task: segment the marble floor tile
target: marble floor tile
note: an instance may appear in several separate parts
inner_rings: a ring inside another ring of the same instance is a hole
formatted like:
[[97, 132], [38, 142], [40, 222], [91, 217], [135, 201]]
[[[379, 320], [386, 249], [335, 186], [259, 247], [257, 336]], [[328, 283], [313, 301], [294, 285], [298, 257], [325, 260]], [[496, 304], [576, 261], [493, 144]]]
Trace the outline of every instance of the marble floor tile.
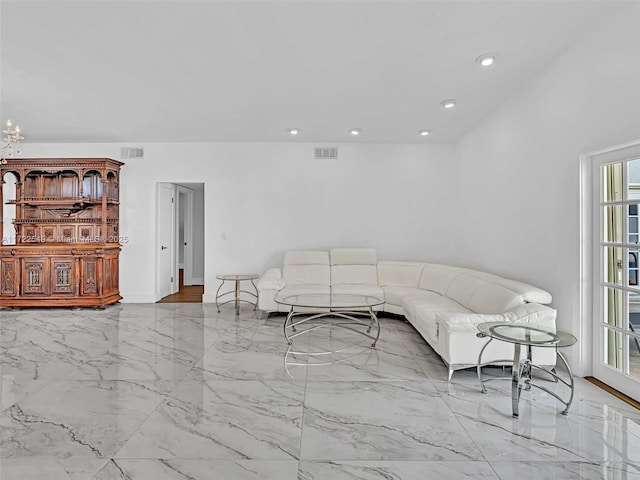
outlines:
[[93, 479], [97, 472], [101, 470], [107, 461], [103, 459], [91, 459], [79, 458], [72, 459], [60, 459], [48, 457], [21, 457], [19, 458], [0, 459], [0, 479], [5, 480], [82, 480]]
[[[0, 476], [2, 480], [274, 479], [419, 479], [426, 478], [508, 480], [515, 478], [612, 480], [640, 478], [640, 412], [580, 378], [576, 380], [575, 397], [568, 416], [561, 415], [562, 406], [550, 395], [535, 388], [522, 394], [519, 420], [511, 416], [510, 381], [487, 381], [488, 393], [482, 394], [474, 369], [456, 371], [451, 382], [447, 382], [447, 367], [410, 324], [397, 317], [380, 315], [381, 336], [375, 349], [364, 336], [331, 325], [294, 338], [289, 346], [283, 335], [284, 314], [261, 318], [247, 307], [237, 317], [233, 308], [225, 305], [219, 314], [214, 304], [118, 304], [104, 310], [30, 309], [0, 311]], [[509, 369], [487, 368], [486, 377], [509, 376]], [[549, 388], [561, 393], [562, 385], [550, 383]]]
[[510, 480], [514, 478], [535, 478], [541, 480], [607, 480], [612, 479], [640, 480], [640, 465], [618, 462], [593, 463], [589, 462], [575, 462], [539, 461], [537, 462], [492, 462], [491, 465], [501, 480]]
[[306, 349], [303, 343], [303, 353], [291, 353], [291, 348], [282, 338], [276, 341], [262, 342], [245, 342], [222, 339], [215, 343], [184, 379], [189, 380], [295, 380], [303, 383], [307, 376], [306, 361]]
[[0, 459], [37, 456], [63, 457], [108, 458], [114, 454], [136, 430], [165, 397], [164, 393], [172, 388], [163, 383], [158, 385], [151, 382], [103, 381], [89, 381], [68, 380], [54, 382], [10, 407], [0, 414]]
[[116, 458], [192, 458], [285, 460], [298, 459], [303, 411], [304, 386], [296, 382], [237, 380], [213, 381], [198, 381], [184, 380], [172, 391], [168, 397], [144, 423], [117, 454]]
[[371, 348], [369, 338], [333, 326], [323, 330], [314, 331], [310, 336], [307, 359], [309, 368], [307, 377], [308, 381], [356, 381], [399, 380], [422, 381], [426, 380], [426, 376], [414, 357], [398, 339], [388, 340], [389, 335], [381, 336], [375, 348]]
[[438, 461], [418, 461], [408, 460], [404, 461], [300, 461], [300, 469], [299, 480], [322, 480], [326, 479], [337, 480], [423, 480], [428, 478], [452, 480], [498, 480], [499, 478], [489, 464], [485, 462], [474, 462], [458, 461], [454, 462]]
[[450, 460], [465, 461], [482, 459], [480, 451], [460, 425], [434, 387], [426, 380], [422, 382], [307, 382], [303, 428], [301, 460]]
[[142, 459], [119, 459], [110, 461], [96, 476], [94, 480], [220, 480], [298, 480], [298, 460], [281, 460], [277, 461], [263, 460], [238, 460], [180, 459], [160, 459], [156, 460]]
[[[560, 414], [564, 406], [548, 393], [533, 388], [529, 391], [523, 391], [520, 401], [520, 418], [512, 418], [510, 382], [487, 382], [488, 394], [481, 393], [476, 383], [469, 379], [453, 386], [442, 382], [434, 382], [436, 388], [443, 393], [453, 413], [489, 461], [515, 460], [534, 461], [603, 462], [607, 461], [640, 462], [640, 412], [609, 395], [608, 401], [592, 400], [588, 392], [598, 388], [582, 379], [576, 379], [576, 395], [567, 416]], [[559, 394], [564, 394], [562, 385], [546, 382], [549, 389], [557, 388]]]

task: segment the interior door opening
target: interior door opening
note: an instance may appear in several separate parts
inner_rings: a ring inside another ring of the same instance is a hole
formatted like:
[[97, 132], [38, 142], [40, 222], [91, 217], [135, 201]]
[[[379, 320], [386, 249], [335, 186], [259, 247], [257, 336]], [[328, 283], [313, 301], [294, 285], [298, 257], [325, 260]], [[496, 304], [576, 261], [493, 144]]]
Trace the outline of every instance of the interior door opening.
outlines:
[[197, 303], [202, 302], [204, 287], [204, 183], [170, 183], [162, 182], [157, 184], [157, 250], [157, 270], [158, 274], [157, 285], [157, 298], [164, 303]]

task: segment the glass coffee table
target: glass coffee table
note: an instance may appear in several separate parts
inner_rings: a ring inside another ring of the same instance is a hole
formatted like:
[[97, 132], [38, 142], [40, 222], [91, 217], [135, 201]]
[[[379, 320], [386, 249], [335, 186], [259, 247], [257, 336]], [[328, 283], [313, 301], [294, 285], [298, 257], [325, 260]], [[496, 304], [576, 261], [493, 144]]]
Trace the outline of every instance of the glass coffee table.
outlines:
[[380, 335], [380, 326], [373, 308], [386, 303], [382, 299], [372, 296], [351, 294], [313, 293], [288, 295], [284, 293], [275, 297], [276, 303], [289, 306], [290, 310], [283, 327], [285, 337], [289, 345], [293, 344], [292, 339], [302, 334], [330, 325], [335, 325], [360, 334], [372, 340], [371, 346], [375, 347]]
[[[483, 338], [488, 337], [489, 339], [480, 352], [478, 359], [477, 370], [478, 378], [482, 388], [482, 392], [486, 393], [485, 381], [482, 376], [482, 367], [489, 364], [505, 363], [512, 360], [495, 360], [482, 364], [482, 356], [486, 348], [494, 339], [514, 344], [514, 352], [511, 381], [512, 385], [512, 411], [513, 417], [519, 417], [519, 410], [518, 405], [522, 389], [530, 390], [532, 386], [542, 390], [559, 400], [565, 407], [561, 413], [567, 415], [574, 395], [574, 381], [572, 372], [565, 358], [557, 348], [572, 346], [576, 341], [576, 337], [564, 331], [547, 329], [527, 324], [518, 324], [507, 322], [486, 322], [478, 325], [478, 337]], [[557, 356], [561, 360], [568, 372], [568, 380], [562, 379], [554, 368], [550, 369], [532, 363], [532, 350], [533, 346], [538, 347], [555, 348]], [[541, 385], [532, 382], [532, 373], [533, 369], [543, 371], [552, 377], [555, 382], [560, 382], [570, 388], [570, 394], [567, 400], [556, 393]], [[526, 346], [526, 358], [521, 358], [521, 346]]]

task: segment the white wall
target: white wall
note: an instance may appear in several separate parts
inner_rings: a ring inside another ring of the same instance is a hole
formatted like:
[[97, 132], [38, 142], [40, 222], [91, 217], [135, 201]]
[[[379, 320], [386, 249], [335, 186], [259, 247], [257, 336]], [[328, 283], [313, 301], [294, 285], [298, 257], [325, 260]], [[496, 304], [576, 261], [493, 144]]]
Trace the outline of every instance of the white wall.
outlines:
[[[283, 252], [290, 249], [330, 248], [336, 246], [368, 246], [376, 248], [381, 259], [421, 259], [447, 262], [451, 260], [453, 253], [449, 236], [450, 188], [453, 145], [420, 145], [348, 144], [340, 145], [340, 160], [313, 160], [313, 145], [297, 143], [227, 143], [135, 144], [145, 147], [145, 160], [127, 160], [121, 174], [121, 235], [128, 237], [121, 254], [121, 292], [125, 302], [155, 302], [155, 182], [189, 183], [205, 182], [205, 302], [213, 301], [218, 282], [214, 276], [221, 273], [263, 272], [270, 266], [281, 265]], [[24, 144], [23, 156], [98, 157], [103, 156], [118, 159], [121, 145], [103, 144]]]
[[[579, 315], [580, 260], [579, 155], [640, 138], [640, 5], [630, 3], [625, 13], [568, 50], [464, 137], [457, 145], [457, 168], [458, 210], [465, 213], [467, 221], [456, 224], [456, 257], [458, 262], [529, 282], [549, 290], [554, 296], [553, 306], [558, 309], [558, 325], [587, 341], [589, 333], [580, 329], [582, 321]], [[568, 353], [582, 375], [588, 372], [588, 344], [572, 347]]]

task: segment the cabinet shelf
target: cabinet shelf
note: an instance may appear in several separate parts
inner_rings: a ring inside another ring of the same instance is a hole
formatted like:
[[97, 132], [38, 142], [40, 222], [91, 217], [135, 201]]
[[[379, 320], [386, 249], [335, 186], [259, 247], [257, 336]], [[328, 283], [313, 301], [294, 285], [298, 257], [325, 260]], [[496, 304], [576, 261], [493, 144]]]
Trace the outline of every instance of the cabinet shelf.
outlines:
[[[22, 197], [19, 199], [12, 199], [7, 201], [6, 204], [19, 205], [31, 205], [38, 206], [42, 205], [46, 206], [51, 205], [71, 205], [80, 204], [93, 205], [102, 203], [102, 198], [78, 197]], [[107, 204], [119, 204], [119, 200], [114, 198], [107, 198]]]
[[[65, 218], [57, 218], [53, 219], [49, 218], [17, 218], [13, 220], [13, 224], [84, 224], [101, 224], [103, 219], [97, 218], [73, 218], [67, 217]], [[109, 225], [113, 225], [118, 223], [118, 219], [107, 219], [106, 222]]]

